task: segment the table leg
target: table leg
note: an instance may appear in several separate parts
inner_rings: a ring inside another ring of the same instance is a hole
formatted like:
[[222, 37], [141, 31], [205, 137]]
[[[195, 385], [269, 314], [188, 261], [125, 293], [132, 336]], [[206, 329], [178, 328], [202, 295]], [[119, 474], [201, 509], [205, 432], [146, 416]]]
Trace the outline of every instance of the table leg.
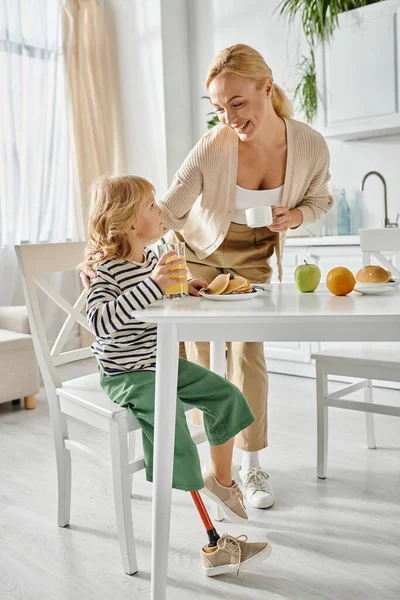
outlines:
[[[213, 341], [215, 342], [210, 342], [210, 369], [217, 374], [223, 377], [227, 376], [226, 375], [226, 342], [217, 342]], [[224, 514], [221, 508], [213, 502], [211, 504], [211, 510], [212, 518], [216, 521], [220, 522], [224, 520]]]
[[210, 369], [214, 372], [223, 377], [227, 376], [226, 375], [226, 342], [210, 342]]
[[151, 581], [151, 600], [165, 600], [166, 596], [168, 557], [168, 549], [170, 526], [171, 502], [175, 431], [176, 406], [178, 363], [178, 352], [177, 329], [175, 325], [167, 324], [159, 324], [157, 332], [157, 358], [155, 392], [155, 412], [153, 493], [152, 530]]

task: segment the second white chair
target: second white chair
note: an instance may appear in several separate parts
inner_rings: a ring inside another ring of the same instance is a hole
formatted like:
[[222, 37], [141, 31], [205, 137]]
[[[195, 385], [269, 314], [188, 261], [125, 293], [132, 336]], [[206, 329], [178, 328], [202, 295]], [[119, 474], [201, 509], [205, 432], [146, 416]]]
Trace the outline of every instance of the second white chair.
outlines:
[[[322, 479], [326, 478], [327, 468], [328, 440], [328, 408], [333, 407], [366, 412], [366, 427], [368, 448], [376, 448], [373, 418], [373, 413], [400, 417], [400, 407], [378, 404], [373, 402], [373, 393], [372, 380], [400, 382], [400, 344], [392, 346], [388, 344], [383, 348], [376, 344], [364, 344], [360, 343], [357, 349], [328, 349], [311, 355], [316, 362], [317, 428], [317, 476]], [[359, 234], [364, 266], [371, 264], [372, 259], [381, 263], [383, 267], [391, 271], [394, 277], [400, 280], [400, 271], [381, 252], [389, 252], [395, 254], [400, 265], [400, 229], [380, 229], [374, 230], [362, 229]], [[334, 393], [328, 393], [328, 375], [360, 378], [360, 381], [347, 386]], [[342, 399], [360, 389], [364, 389], [364, 402]], [[393, 293], [398, 294], [400, 303], [400, 293], [396, 289]], [[399, 328], [399, 343], [400, 341], [400, 326]]]

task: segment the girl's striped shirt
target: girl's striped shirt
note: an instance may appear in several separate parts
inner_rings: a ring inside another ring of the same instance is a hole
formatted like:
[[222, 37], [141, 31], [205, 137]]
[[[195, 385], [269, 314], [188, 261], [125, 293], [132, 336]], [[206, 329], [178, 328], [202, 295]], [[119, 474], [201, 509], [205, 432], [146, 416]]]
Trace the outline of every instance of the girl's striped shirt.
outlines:
[[137, 263], [129, 260], [115, 259], [104, 260], [97, 265], [97, 279], [92, 279], [87, 301], [87, 314], [89, 326], [97, 338], [91, 347], [103, 371], [108, 374], [117, 374], [140, 370], [155, 371], [156, 361], [156, 336], [157, 328], [155, 324], [145, 323], [132, 316], [132, 311], [143, 309], [163, 298], [163, 293], [150, 276], [157, 263], [157, 257], [151, 249], [145, 248], [143, 263]]

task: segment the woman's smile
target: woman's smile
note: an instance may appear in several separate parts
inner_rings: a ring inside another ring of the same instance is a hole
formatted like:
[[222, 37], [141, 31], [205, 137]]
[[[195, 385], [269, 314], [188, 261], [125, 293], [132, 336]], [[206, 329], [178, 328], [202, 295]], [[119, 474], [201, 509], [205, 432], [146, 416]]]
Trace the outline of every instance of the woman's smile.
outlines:
[[247, 130], [250, 123], [250, 120], [246, 121], [246, 122], [239, 126], [237, 125], [231, 127], [238, 133], [243, 133]]

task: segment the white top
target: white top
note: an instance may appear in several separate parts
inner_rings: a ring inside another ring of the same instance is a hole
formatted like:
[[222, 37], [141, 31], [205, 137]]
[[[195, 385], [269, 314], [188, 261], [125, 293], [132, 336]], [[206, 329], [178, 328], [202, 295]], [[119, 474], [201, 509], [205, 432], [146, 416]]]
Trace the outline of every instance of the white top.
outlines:
[[236, 209], [232, 219], [232, 222], [245, 225], [247, 224], [246, 220], [245, 211], [246, 209], [264, 206], [281, 205], [283, 192], [283, 185], [277, 188], [265, 190], [252, 190], [240, 187], [241, 186], [236, 185]]

